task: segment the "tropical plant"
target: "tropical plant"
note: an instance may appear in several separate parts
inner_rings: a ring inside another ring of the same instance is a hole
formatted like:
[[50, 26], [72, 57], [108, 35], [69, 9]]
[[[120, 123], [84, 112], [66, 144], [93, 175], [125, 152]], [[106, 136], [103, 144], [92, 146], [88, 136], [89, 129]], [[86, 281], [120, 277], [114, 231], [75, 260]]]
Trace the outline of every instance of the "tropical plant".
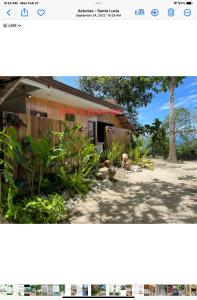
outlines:
[[66, 212], [65, 210], [64, 201], [62, 196], [57, 194], [53, 194], [46, 197], [34, 196], [32, 198], [28, 198], [24, 199], [23, 205], [20, 204], [16, 209], [17, 213], [15, 218], [15, 222], [24, 223], [46, 224], [59, 222], [64, 217]]
[[148, 145], [149, 150], [150, 148], [150, 154], [154, 156], [159, 155], [165, 157], [167, 157], [169, 150], [169, 143], [165, 127], [159, 119], [155, 119], [153, 123], [150, 126], [149, 124], [145, 125], [145, 130], [148, 135], [148, 141], [149, 139]]
[[122, 155], [124, 151], [124, 145], [118, 142], [117, 140], [113, 140], [110, 148], [108, 154], [108, 158], [112, 163], [115, 166], [119, 166], [121, 163]]
[[20, 165], [23, 169], [30, 188], [30, 193], [33, 194], [36, 190], [39, 195], [40, 193], [44, 175], [49, 169], [50, 165], [52, 161], [52, 154], [51, 147], [49, 139], [45, 138], [34, 139], [30, 136], [23, 138], [22, 145], [22, 154], [20, 157], [19, 163]]
[[142, 167], [152, 169], [153, 167], [151, 160], [147, 159], [148, 152], [149, 152], [146, 146], [145, 145], [143, 137], [137, 137], [134, 135], [133, 134], [131, 144], [129, 150], [129, 156], [133, 162], [133, 163]]
[[8, 218], [14, 214], [14, 210], [13, 199], [17, 192], [17, 187], [16, 189], [13, 171], [13, 165], [16, 160], [17, 162], [21, 152], [20, 144], [17, 141], [16, 135], [16, 130], [12, 128], [8, 128], [0, 132], [0, 208], [6, 218]]
[[81, 125], [76, 123], [73, 128], [68, 128], [64, 123], [64, 131], [61, 133], [57, 133], [60, 139], [60, 141], [58, 145], [54, 147], [53, 152], [54, 154], [53, 159], [56, 163], [56, 172], [71, 196], [72, 196], [76, 193], [82, 194], [86, 193], [89, 189], [89, 184], [90, 180], [86, 180], [96, 173], [97, 167], [99, 163], [100, 158], [100, 154], [97, 153], [94, 145], [89, 142], [87, 138], [77, 134], [80, 129]]

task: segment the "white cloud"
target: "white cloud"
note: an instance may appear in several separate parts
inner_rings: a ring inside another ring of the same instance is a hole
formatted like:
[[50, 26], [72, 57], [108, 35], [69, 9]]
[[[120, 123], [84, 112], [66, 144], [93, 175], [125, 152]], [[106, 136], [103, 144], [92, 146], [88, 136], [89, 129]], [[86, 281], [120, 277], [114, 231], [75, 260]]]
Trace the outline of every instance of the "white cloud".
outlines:
[[[175, 99], [175, 108], [183, 106], [186, 107], [192, 104], [197, 104], [197, 93], [195, 94], [189, 95], [184, 97], [180, 97], [177, 99]], [[169, 108], [169, 102], [167, 102], [165, 103], [159, 107], [159, 110], [168, 110]]]
[[197, 80], [196, 80], [192, 82], [185, 87], [187, 88], [193, 87], [197, 86]]
[[197, 92], [196, 94], [190, 95], [183, 97], [178, 98], [177, 101], [175, 99], [175, 107], [186, 106], [193, 104], [196, 104], [197, 102]]
[[159, 107], [159, 110], [168, 110], [169, 108], [169, 102], [167, 102], [165, 103]]

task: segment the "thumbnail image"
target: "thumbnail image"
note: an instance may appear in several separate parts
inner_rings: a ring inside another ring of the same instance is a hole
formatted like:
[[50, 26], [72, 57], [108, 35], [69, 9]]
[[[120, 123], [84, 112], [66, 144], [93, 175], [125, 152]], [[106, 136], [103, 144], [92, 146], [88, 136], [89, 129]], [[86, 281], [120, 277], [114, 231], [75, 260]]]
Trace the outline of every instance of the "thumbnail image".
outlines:
[[36, 286], [34, 285], [24, 285], [24, 296], [36, 296]]
[[184, 296], [185, 294], [185, 286], [183, 285], [167, 285], [167, 296]]
[[132, 285], [132, 296], [136, 297], [139, 296], [143, 296], [144, 294], [144, 285], [134, 285], [136, 284]]
[[156, 294], [155, 292], [156, 296], [167, 296], [167, 285], [156, 285]]
[[36, 296], [41, 296], [42, 294], [42, 286], [40, 285], [36, 285]]
[[156, 285], [144, 285], [144, 296], [155, 296], [156, 292]]
[[71, 285], [71, 296], [88, 296], [88, 285]]
[[119, 285], [115, 284], [117, 285], [110, 284], [109, 287], [109, 296], [126, 296], [126, 289], [124, 285]]
[[[15, 193], [13, 197], [13, 213], [8, 216], [6, 208], [0, 203], [0, 222], [40, 224], [44, 223], [85, 224], [97, 223], [112, 224], [126, 224], [197, 223], [196, 209], [192, 209], [197, 190], [197, 76], [167, 77], [137, 76], [78, 76], [74, 77], [64, 76], [0, 76], [0, 134], [1, 140], [0, 157], [2, 157], [2, 168], [6, 167], [8, 145], [12, 142], [12, 159], [9, 159], [9, 181]], [[0, 198], [6, 198], [9, 193], [9, 184], [5, 184]], [[2, 171], [2, 182], [7, 182], [6, 172]], [[17, 201], [20, 197], [21, 214], [17, 214], [18, 208]], [[38, 155], [36, 147], [41, 149], [40, 145], [46, 145]], [[101, 187], [105, 185], [110, 189], [108, 193]], [[117, 190], [116, 185], [121, 185], [121, 191]], [[146, 169], [150, 170], [154, 176], [150, 176]], [[83, 203], [79, 201], [83, 193]], [[145, 199], [150, 199], [145, 207]], [[132, 184], [134, 189], [127, 188]], [[42, 207], [42, 200], [45, 204], [45, 208]], [[165, 205], [167, 198], [169, 205]], [[36, 209], [32, 209], [34, 202]]]
[[106, 285], [104, 284], [100, 284], [102, 285], [91, 285], [91, 296], [99, 297], [103, 297], [106, 296]]
[[24, 288], [24, 284], [21, 284], [17, 285], [16, 289], [17, 287], [17, 292], [18, 296], [24, 296], [25, 289]]
[[185, 285], [185, 295], [188, 296], [197, 296], [197, 285]]
[[6, 296], [13, 295], [13, 285], [0, 285], [0, 296], [5, 296], [8, 295]]
[[48, 285], [41, 285], [41, 295], [44, 296], [48, 296]]
[[132, 285], [125, 285], [126, 293], [127, 298], [128, 297], [132, 297]]

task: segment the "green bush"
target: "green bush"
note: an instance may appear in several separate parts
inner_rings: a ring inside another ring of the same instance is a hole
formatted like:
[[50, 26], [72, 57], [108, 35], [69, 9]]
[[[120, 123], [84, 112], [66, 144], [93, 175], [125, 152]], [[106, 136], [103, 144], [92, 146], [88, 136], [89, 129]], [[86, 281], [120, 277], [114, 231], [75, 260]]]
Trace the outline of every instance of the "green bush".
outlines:
[[177, 147], [177, 158], [183, 160], [197, 160], [197, 139], [193, 141], [188, 141], [178, 146]]
[[114, 166], [119, 166], [121, 165], [122, 155], [124, 152], [124, 145], [123, 145], [116, 140], [113, 140], [110, 148], [108, 152], [108, 160], [110, 160]]
[[146, 168], [152, 169], [153, 167], [151, 160], [147, 159], [147, 156], [149, 152], [147, 148], [148, 147], [145, 147], [144, 139], [141, 137], [137, 137], [134, 135], [133, 134], [131, 144], [129, 150], [129, 157], [134, 163], [135, 164], [140, 166]]
[[[51, 194], [55, 192], [61, 193], [61, 189], [65, 189], [69, 192], [70, 196], [87, 193], [90, 187], [91, 179], [95, 175], [100, 159], [100, 154], [97, 153], [96, 148], [87, 138], [82, 135], [80, 131], [81, 125], [76, 123], [72, 128], [68, 128], [64, 123], [64, 132], [51, 132], [51, 139], [54, 137], [60, 141], [53, 147], [49, 137], [34, 139], [30, 136], [26, 137], [20, 142], [17, 141], [16, 129], [8, 129], [0, 133], [0, 154], [2, 158], [0, 160], [0, 208], [3, 215], [12, 222], [31, 223], [51, 223], [56, 222], [61, 218], [63, 211], [63, 203], [60, 195], [56, 194], [50, 195], [44, 198], [39, 195], [43, 190], [47, 193]], [[18, 166], [17, 178], [14, 178], [13, 169]], [[27, 200], [27, 195], [30, 196]]]
[[64, 201], [62, 196], [57, 194], [53, 194], [46, 197], [33, 196], [32, 198], [26, 198], [20, 205], [16, 205], [16, 210], [15, 221], [16, 223], [49, 224], [53, 224], [59, 222], [65, 216], [66, 212], [64, 204]]
[[100, 154], [98, 154], [96, 150], [95, 145], [89, 142], [87, 138], [79, 135], [78, 133], [81, 127], [79, 124], [75, 124], [73, 128], [68, 128], [64, 123], [64, 131], [61, 133], [54, 133], [59, 135], [60, 140], [58, 145], [53, 149], [54, 156], [54, 160], [56, 164], [56, 172], [58, 176], [61, 180], [64, 185], [65, 189], [69, 192], [70, 196], [74, 196], [76, 194], [84, 194], [88, 192], [90, 184], [90, 179], [96, 172], [100, 159]]
[[152, 124], [150, 125], [145, 125], [145, 130], [147, 134], [148, 132], [149, 138], [148, 148], [150, 149], [150, 154], [154, 156], [158, 156], [156, 155], [162, 156], [166, 158], [168, 156], [169, 150], [169, 141], [165, 127], [160, 120], [156, 118]]

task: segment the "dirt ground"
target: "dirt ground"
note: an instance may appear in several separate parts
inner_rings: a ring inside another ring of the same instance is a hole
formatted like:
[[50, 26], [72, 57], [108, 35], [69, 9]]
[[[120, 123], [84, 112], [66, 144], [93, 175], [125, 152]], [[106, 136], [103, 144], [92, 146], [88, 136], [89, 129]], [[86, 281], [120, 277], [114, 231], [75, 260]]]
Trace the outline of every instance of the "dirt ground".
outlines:
[[197, 223], [197, 161], [188, 162], [173, 164], [160, 160], [154, 160], [154, 171], [144, 169], [138, 173], [129, 173], [121, 169], [117, 171], [113, 185], [109, 188], [100, 190], [87, 197], [83, 202], [71, 210], [70, 219], [71, 223], [81, 224], [96, 223], [122, 224], [163, 223]]

